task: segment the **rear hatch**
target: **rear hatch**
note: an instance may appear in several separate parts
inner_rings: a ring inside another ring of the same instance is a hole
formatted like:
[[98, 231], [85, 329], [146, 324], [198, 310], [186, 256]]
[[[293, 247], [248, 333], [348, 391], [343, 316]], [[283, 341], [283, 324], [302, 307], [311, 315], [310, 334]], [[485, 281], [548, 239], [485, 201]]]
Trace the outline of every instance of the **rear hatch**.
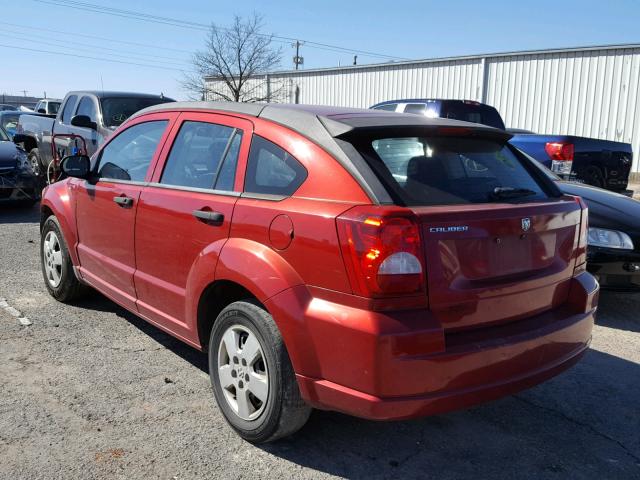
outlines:
[[509, 137], [496, 131], [490, 132], [461, 127], [443, 129], [420, 136], [410, 136], [405, 132], [380, 131], [359, 139], [356, 146], [386, 186], [397, 204], [409, 207], [420, 221], [429, 307], [448, 331], [462, 330], [513, 321], [557, 307], [566, 302], [573, 272], [580, 228], [581, 207], [574, 197], [562, 196], [553, 183], [520, 154], [506, 143]]
[[558, 306], [566, 301], [575, 261], [574, 254], [580, 222], [580, 208], [573, 198], [551, 202], [529, 203], [520, 205], [496, 204], [489, 208], [485, 205], [462, 205], [454, 207], [421, 207], [413, 209], [421, 221], [426, 264], [429, 305], [445, 329], [461, 329], [504, 322], [533, 315]]

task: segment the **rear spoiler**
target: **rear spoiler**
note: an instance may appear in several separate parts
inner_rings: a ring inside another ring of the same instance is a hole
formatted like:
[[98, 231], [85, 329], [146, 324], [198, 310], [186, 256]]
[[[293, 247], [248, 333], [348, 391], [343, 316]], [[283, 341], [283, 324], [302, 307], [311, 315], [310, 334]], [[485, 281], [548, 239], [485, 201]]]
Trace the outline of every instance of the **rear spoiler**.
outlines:
[[376, 132], [383, 132], [391, 136], [450, 136], [477, 137], [487, 139], [493, 139], [506, 144], [514, 135], [506, 131], [483, 125], [446, 119], [423, 119], [417, 116], [417, 122], [413, 120], [414, 115], [396, 114], [389, 115], [361, 116], [354, 116], [338, 121], [325, 117], [318, 117], [332, 137], [346, 139], [355, 134], [366, 134]]

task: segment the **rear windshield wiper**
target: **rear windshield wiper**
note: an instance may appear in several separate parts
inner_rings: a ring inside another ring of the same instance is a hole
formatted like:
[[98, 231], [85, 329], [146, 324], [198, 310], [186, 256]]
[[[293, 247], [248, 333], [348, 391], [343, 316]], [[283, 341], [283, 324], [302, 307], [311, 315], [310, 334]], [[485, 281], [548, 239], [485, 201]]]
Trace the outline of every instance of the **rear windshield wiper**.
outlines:
[[534, 195], [538, 192], [528, 189], [524, 188], [504, 187], [495, 187], [492, 192], [489, 193], [489, 197], [492, 199], [504, 199], [524, 197]]

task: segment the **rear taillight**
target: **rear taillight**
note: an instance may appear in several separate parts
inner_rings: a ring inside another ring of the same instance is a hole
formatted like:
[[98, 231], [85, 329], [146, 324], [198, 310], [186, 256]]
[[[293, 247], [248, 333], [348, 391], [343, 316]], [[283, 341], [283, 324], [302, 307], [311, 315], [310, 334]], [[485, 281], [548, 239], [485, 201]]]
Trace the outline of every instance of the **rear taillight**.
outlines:
[[356, 207], [337, 218], [337, 228], [347, 272], [354, 293], [367, 297], [381, 297], [424, 292], [425, 281], [423, 256], [419, 225], [410, 212], [396, 208]]
[[551, 165], [551, 169], [554, 173], [562, 175], [570, 175], [572, 168], [572, 164], [574, 157], [574, 146], [572, 143], [564, 142], [547, 142], [545, 145], [545, 150], [552, 162]]
[[581, 273], [586, 270], [587, 251], [588, 233], [588, 207], [581, 197], [574, 197], [581, 208], [581, 217], [577, 250], [576, 255], [576, 261], [574, 275]]

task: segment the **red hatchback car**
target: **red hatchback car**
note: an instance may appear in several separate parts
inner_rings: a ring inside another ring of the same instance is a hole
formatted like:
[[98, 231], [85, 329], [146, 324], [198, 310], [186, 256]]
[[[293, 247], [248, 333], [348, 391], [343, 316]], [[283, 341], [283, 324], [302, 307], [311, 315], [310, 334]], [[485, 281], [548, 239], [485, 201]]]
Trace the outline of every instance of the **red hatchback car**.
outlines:
[[507, 142], [510, 136], [504, 131], [470, 123], [367, 110], [304, 106], [216, 103], [171, 103], [148, 108], [130, 118], [93, 157], [71, 156], [62, 163], [67, 179], [47, 187], [42, 203], [42, 269], [47, 289], [58, 301], [71, 301], [89, 285], [151, 323], [207, 354], [215, 398], [228, 423], [246, 440], [263, 443], [293, 433], [305, 423], [312, 407], [339, 411], [370, 419], [405, 419], [462, 408], [516, 392], [550, 378], [574, 364], [588, 348], [600, 287], [585, 269], [587, 210], [579, 198], [562, 195], [554, 184]]

